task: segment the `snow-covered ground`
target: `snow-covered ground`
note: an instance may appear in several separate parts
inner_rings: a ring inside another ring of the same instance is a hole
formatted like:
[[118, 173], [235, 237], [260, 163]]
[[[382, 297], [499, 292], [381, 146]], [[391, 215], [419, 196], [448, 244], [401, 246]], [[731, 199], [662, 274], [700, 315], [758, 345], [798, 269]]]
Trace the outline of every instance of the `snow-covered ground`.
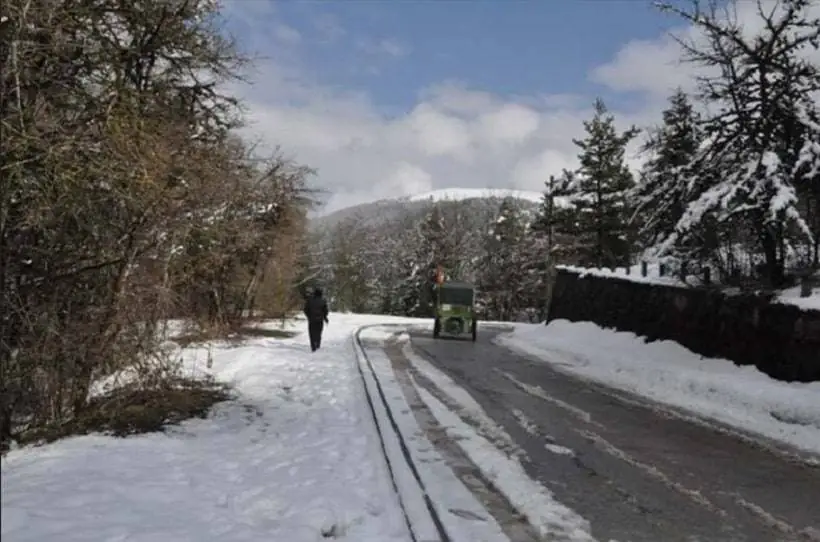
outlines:
[[516, 324], [514, 332], [496, 339], [501, 343], [550, 363], [558, 369], [648, 398], [659, 403], [686, 410], [747, 432], [754, 433], [815, 454], [820, 454], [820, 383], [787, 383], [772, 379], [751, 366], [739, 367], [727, 360], [704, 358], [671, 341], [645, 342], [634, 334], [604, 329], [590, 322], [571, 323], [565, 320], [554, 320], [546, 326], [542, 324]]
[[801, 287], [797, 286], [782, 291], [778, 297], [776, 302], [783, 304], [787, 304], [796, 306], [803, 310], [807, 310], [820, 311], [820, 287], [814, 288], [812, 295], [805, 297], [800, 296]]
[[[236, 387], [238, 399], [218, 405], [208, 419], [188, 421], [166, 432], [124, 438], [95, 435], [74, 437], [41, 447], [14, 449], [2, 459], [2, 512], [0, 530], [3, 541], [259, 541], [315, 542], [328, 539], [367, 542], [410, 542], [405, 510], [416, 532], [435, 540], [435, 527], [425, 518], [424, 492], [433, 500], [455, 541], [504, 542], [500, 527], [450, 469], [419, 428], [386, 357], [377, 347], [369, 352], [390, 409], [426, 487], [411, 494], [415, 476], [402, 458], [398, 435], [392, 434], [385, 410], [374, 404], [399, 495], [395, 490], [359, 371], [362, 361], [351, 334], [362, 325], [395, 324], [430, 327], [428, 320], [332, 314], [320, 352], [310, 353], [303, 322], [284, 326], [300, 334], [286, 339], [257, 338], [240, 343], [218, 343], [181, 350], [187, 372], [207, 373]], [[645, 343], [632, 334], [604, 330], [590, 323], [553, 322], [549, 326], [520, 324], [500, 341], [564, 370], [820, 454], [820, 384], [787, 384], [770, 379], [753, 368], [739, 368], [725, 360], [702, 359], [672, 342]], [[451, 400], [446, 405], [413, 380], [417, 392], [447, 433], [479, 469], [542, 534], [559, 533], [567, 540], [592, 540], [587, 522], [526, 476], [509, 436], [490, 419], [475, 400], [444, 373], [405, 347], [404, 352], [414, 367]], [[365, 336], [384, 339], [397, 328], [371, 328]], [[268, 323], [266, 327], [282, 329], [281, 323]], [[373, 397], [373, 381], [366, 381]], [[485, 521], [464, 519], [479, 516]]]
[[[119, 438], [96, 435], [74, 437], [41, 447], [12, 450], [2, 460], [2, 513], [0, 529], [3, 542], [94, 541], [255, 542], [260, 540], [314, 542], [324, 539], [383, 542], [410, 542], [409, 533], [391, 482], [356, 364], [351, 335], [357, 327], [378, 321], [413, 322], [408, 319], [331, 314], [321, 350], [311, 354], [305, 332], [291, 339], [253, 339], [239, 344], [215, 343], [209, 348], [192, 348], [182, 351], [187, 371], [211, 373], [220, 381], [233, 383], [239, 395], [238, 400], [220, 404], [206, 420], [190, 420], [167, 432]], [[205, 364], [209, 349], [212, 362], [210, 370]]]

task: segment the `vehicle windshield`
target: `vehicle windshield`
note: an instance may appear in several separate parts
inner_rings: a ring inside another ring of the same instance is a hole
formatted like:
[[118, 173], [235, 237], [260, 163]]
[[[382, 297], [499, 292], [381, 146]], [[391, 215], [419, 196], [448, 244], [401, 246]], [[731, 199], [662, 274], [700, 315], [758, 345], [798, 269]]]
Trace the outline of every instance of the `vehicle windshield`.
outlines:
[[440, 290], [440, 295], [439, 300], [441, 304], [461, 305], [472, 306], [473, 304], [473, 290], [466, 288], [452, 288], [442, 287]]

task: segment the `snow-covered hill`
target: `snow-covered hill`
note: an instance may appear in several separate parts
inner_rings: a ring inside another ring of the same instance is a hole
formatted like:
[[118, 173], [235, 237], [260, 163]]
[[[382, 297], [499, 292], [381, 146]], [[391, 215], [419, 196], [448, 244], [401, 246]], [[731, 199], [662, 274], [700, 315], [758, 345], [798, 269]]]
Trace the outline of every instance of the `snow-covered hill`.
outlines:
[[518, 199], [526, 210], [534, 210], [543, 196], [539, 192], [508, 189], [476, 188], [446, 188], [398, 198], [381, 200], [347, 207], [313, 219], [312, 224], [315, 229], [331, 228], [339, 223], [353, 218], [369, 225], [374, 225], [384, 221], [396, 220], [413, 215], [421, 214], [434, 203], [459, 202], [472, 207], [497, 209], [503, 199], [510, 197]]
[[446, 188], [423, 193], [408, 197], [408, 201], [456, 201], [479, 198], [483, 199], [487, 198], [496, 198], [501, 199], [510, 197], [537, 203], [541, 201], [543, 194], [539, 192], [508, 189], [457, 188]]

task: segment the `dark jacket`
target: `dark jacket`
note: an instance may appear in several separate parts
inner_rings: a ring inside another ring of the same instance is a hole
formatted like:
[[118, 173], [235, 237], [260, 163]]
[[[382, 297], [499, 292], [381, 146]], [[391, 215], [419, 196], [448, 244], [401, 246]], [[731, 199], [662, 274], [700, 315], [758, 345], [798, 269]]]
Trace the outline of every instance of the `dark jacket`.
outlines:
[[325, 299], [320, 295], [315, 295], [315, 294], [307, 299], [306, 298], [303, 311], [306, 317], [309, 322], [328, 322], [328, 306]]

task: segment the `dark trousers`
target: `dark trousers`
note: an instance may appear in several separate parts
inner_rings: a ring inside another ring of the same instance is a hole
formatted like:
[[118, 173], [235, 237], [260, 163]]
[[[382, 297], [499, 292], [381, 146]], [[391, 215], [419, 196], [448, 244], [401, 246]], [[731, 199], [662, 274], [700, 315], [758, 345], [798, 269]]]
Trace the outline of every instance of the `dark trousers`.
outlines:
[[325, 323], [321, 320], [317, 321], [308, 321], [308, 329], [310, 340], [311, 350], [314, 351], [320, 348], [322, 335], [324, 324]]

